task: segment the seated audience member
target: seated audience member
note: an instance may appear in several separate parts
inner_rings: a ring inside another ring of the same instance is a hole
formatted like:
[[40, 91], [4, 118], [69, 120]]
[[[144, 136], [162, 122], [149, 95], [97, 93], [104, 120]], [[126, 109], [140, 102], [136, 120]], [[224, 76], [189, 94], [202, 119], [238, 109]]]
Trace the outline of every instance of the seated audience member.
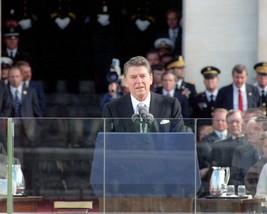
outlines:
[[197, 135], [198, 143], [202, 143], [203, 138], [204, 138], [209, 135], [214, 131], [213, 127], [210, 125], [202, 125], [204, 126], [200, 126], [197, 130]]
[[188, 101], [185, 96], [179, 93], [176, 88], [176, 84], [177, 80], [175, 74], [171, 71], [165, 71], [162, 75], [162, 88], [158, 88], [157, 93], [165, 95], [171, 97], [175, 97], [179, 100], [181, 107], [181, 111], [183, 118], [190, 118], [190, 109]]
[[[213, 116], [212, 121], [212, 126], [211, 126], [213, 131], [209, 134], [201, 138], [200, 139], [200, 143], [197, 144], [197, 151], [200, 168], [200, 171], [202, 180], [202, 184], [197, 196], [201, 197], [209, 195], [209, 186], [210, 178], [212, 171], [212, 162], [211, 153], [213, 145], [218, 141], [223, 140], [227, 138], [227, 125], [226, 121], [227, 109], [218, 108], [213, 111], [212, 116]], [[201, 125], [200, 128], [204, 127], [209, 125]]]
[[246, 125], [247, 123], [251, 118], [260, 117], [260, 118], [265, 116], [265, 115], [264, 111], [260, 108], [251, 108], [247, 109], [247, 110], [243, 112], [243, 122], [244, 120], [243, 127], [243, 131], [244, 135], [246, 131]]
[[172, 54], [168, 53], [165, 53], [167, 54], [163, 54], [160, 58], [160, 61], [163, 66], [165, 66], [170, 62], [174, 59], [173, 58]]
[[41, 112], [41, 116], [45, 116], [46, 108], [46, 104], [44, 91], [42, 85], [38, 82], [34, 80], [32, 80], [32, 68], [28, 61], [19, 61], [15, 64], [21, 69], [23, 76], [24, 86], [27, 88], [31, 88], [35, 90], [37, 95], [40, 108]]
[[259, 107], [259, 98], [258, 93], [256, 87], [247, 83], [248, 76], [248, 72], [246, 66], [244, 65], [239, 64], [233, 67], [232, 74], [233, 83], [224, 87], [220, 88], [217, 97], [216, 103], [216, 107], [220, 107], [224, 108], [228, 110], [230, 109], [234, 109], [239, 110], [243, 112], [247, 110], [249, 108], [255, 108]]
[[[198, 94], [194, 97], [193, 104], [193, 117], [196, 118], [211, 118], [213, 110], [214, 110], [218, 91], [218, 86], [219, 80], [218, 75], [220, 74], [220, 70], [215, 67], [209, 66], [202, 69], [201, 72], [204, 78], [205, 91]], [[212, 121], [207, 121], [201, 120], [201, 122], [205, 123], [209, 123]]]
[[105, 104], [111, 101], [120, 97], [121, 97], [121, 93], [120, 93], [118, 84], [115, 82], [113, 82], [108, 85], [108, 91], [101, 100], [100, 103], [100, 107], [103, 108]]
[[176, 86], [179, 92], [184, 95], [189, 99], [189, 104], [192, 105], [194, 97], [195, 97], [196, 93], [195, 85], [191, 83], [185, 81], [185, 76], [186, 72], [185, 68], [185, 64], [184, 60], [182, 56], [177, 57], [179, 58], [173, 60], [166, 65], [166, 69], [167, 71], [169, 70], [173, 72], [176, 76], [177, 77], [177, 81]]
[[220, 108], [218, 108], [214, 110], [212, 114], [212, 120], [211, 118], [212, 126], [214, 131], [209, 134], [201, 139], [202, 143], [208, 143], [211, 147], [218, 141], [226, 139], [228, 137], [227, 124], [226, 120], [226, 116], [228, 112], [226, 109]]
[[260, 140], [260, 145], [262, 154], [260, 159], [253, 165], [248, 169], [248, 171], [245, 176], [244, 181], [246, 188], [247, 194], [255, 195], [256, 194], [256, 190], [260, 174], [263, 167], [267, 162], [267, 133], [266, 131], [262, 133]]
[[214, 144], [212, 148], [211, 155], [212, 160], [214, 166], [227, 167], [231, 167], [233, 155], [233, 153], [237, 146], [247, 144], [247, 141], [243, 133], [243, 123], [242, 112], [238, 110], [231, 110], [227, 113], [226, 118], [226, 120], [228, 128], [228, 133], [230, 137], [229, 137], [224, 140], [219, 141], [215, 143]]
[[154, 48], [156, 49], [159, 54], [160, 57], [164, 55], [165, 54], [172, 54], [172, 53], [174, 46], [173, 42], [170, 39], [166, 38], [160, 38], [156, 40], [155, 40], [154, 44]]
[[5, 84], [9, 83], [8, 82], [8, 76], [9, 70], [13, 63], [13, 60], [11, 58], [7, 57], [1, 57], [1, 73], [0, 71], [1, 76], [0, 79], [4, 81]]
[[239, 146], [234, 150], [233, 155], [231, 170], [230, 183], [236, 186], [240, 185], [244, 185], [244, 178], [249, 168], [253, 165], [259, 160], [261, 159], [261, 155], [260, 140], [261, 134], [265, 131], [263, 127], [266, 127], [266, 118], [252, 118], [247, 122], [246, 126], [246, 130], [245, 135], [249, 143], [249, 144]]
[[151, 66], [154, 65], [160, 64], [160, 57], [158, 51], [155, 49], [153, 49], [151, 50], [146, 53], [146, 57], [148, 61]]
[[157, 92], [158, 88], [162, 87], [162, 76], [165, 70], [163, 66], [160, 64], [156, 64], [151, 66], [153, 77], [152, 91]]
[[254, 67], [254, 68], [256, 72], [256, 78], [255, 76], [257, 83], [256, 81], [256, 86], [258, 90], [258, 92], [260, 99], [260, 107], [265, 108], [266, 110], [267, 104], [267, 62], [258, 62]]

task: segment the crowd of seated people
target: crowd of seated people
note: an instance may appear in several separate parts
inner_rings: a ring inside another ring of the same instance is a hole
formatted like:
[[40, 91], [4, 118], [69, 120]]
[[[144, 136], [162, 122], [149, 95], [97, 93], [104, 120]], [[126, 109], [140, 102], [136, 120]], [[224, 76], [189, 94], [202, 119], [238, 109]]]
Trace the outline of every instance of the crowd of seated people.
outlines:
[[[232, 70], [232, 83], [218, 89], [220, 69], [211, 64], [201, 69], [199, 76], [203, 76], [205, 91], [197, 93], [195, 85], [186, 81], [186, 64], [182, 56], [181, 47], [181, 36], [182, 30], [179, 24], [180, 18], [176, 10], [167, 10], [168, 31], [160, 33], [157, 39], [155, 36], [154, 46], [144, 54], [151, 65], [154, 82], [151, 91], [168, 96], [175, 97], [180, 101], [183, 118], [197, 119], [197, 132], [208, 127], [209, 133], [199, 138], [197, 148], [202, 184], [199, 193], [200, 198], [209, 194], [209, 181], [213, 166], [230, 167], [231, 173], [229, 184], [240, 185], [246, 185], [248, 194], [263, 195], [261, 185], [267, 185], [263, 177], [266, 170], [267, 155], [266, 150], [266, 134], [267, 128], [266, 124], [267, 86], [267, 62], [260, 62], [254, 65], [256, 79], [256, 83], [248, 83], [248, 70], [245, 65], [239, 64], [235, 65]], [[32, 79], [32, 56], [19, 48], [19, 33], [10, 29], [4, 36], [4, 50], [2, 51], [1, 66], [0, 97], [0, 117], [46, 117], [46, 105], [44, 88]], [[27, 123], [23, 122], [16, 125], [20, 131], [15, 134], [15, 146], [33, 145], [35, 140], [41, 136], [38, 132], [38, 126], [35, 122]], [[128, 91], [121, 78], [120, 82], [113, 82], [108, 85], [108, 93], [103, 98], [100, 107], [103, 107], [105, 103], [124, 95]], [[62, 130], [69, 128], [67, 121], [61, 121]], [[47, 123], [43, 128], [55, 125]], [[1, 135], [1, 140], [5, 141], [6, 137]], [[257, 189], [258, 180], [260, 180], [260, 185]], [[261, 174], [261, 168], [265, 169]], [[26, 102], [21, 102], [23, 98]]]

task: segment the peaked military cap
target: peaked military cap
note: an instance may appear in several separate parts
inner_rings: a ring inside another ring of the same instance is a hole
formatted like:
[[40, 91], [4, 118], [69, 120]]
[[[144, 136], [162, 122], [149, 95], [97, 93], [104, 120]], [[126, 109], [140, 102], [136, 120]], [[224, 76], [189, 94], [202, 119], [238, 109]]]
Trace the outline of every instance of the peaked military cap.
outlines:
[[208, 78], [206, 79], [217, 77], [219, 73], [220, 74], [221, 73], [219, 69], [213, 66], [206, 66], [208, 67], [204, 67], [201, 71], [202, 75], [205, 77], [203, 78]]
[[263, 75], [267, 75], [267, 62], [259, 62], [261, 63], [257, 63], [254, 67], [255, 71], [259, 74]]
[[167, 63], [165, 67], [166, 67], [166, 71], [167, 70], [175, 68], [183, 68], [185, 67], [185, 63], [183, 57], [181, 56], [179, 56], [178, 59], [171, 60], [169, 63]]

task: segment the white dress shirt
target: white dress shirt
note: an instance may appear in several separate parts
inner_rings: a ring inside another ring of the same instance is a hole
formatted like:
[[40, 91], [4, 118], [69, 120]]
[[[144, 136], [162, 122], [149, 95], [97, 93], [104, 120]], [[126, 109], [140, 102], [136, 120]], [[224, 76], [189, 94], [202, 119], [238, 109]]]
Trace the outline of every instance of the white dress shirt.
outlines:
[[131, 99], [133, 107], [134, 113], [138, 113], [137, 105], [140, 103], [142, 103], [146, 106], [148, 111], [149, 111], [150, 104], [151, 98], [151, 94], [149, 93], [148, 97], [143, 101], [141, 102], [131, 95]]

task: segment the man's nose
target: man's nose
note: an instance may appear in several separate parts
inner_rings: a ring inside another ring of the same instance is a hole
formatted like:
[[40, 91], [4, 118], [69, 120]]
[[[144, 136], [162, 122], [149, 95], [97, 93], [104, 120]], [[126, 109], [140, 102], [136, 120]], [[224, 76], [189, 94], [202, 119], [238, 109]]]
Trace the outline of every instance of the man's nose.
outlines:
[[139, 75], [136, 79], [136, 82], [141, 82], [141, 77]]

